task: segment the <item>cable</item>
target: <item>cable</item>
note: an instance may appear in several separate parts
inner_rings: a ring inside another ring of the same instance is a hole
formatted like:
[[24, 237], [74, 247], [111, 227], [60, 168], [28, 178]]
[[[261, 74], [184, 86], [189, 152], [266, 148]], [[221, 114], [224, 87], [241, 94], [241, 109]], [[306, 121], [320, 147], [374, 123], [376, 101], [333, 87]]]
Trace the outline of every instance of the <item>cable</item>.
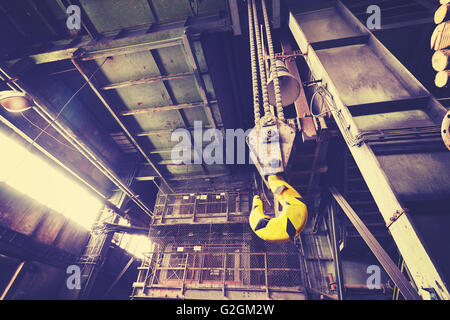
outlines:
[[268, 17], [265, 1], [266, 0], [262, 0], [262, 6], [264, 22], [266, 31], [267, 43], [268, 46], [271, 65], [271, 71], [273, 74], [273, 79], [274, 89], [276, 104], [277, 115], [279, 119], [283, 121], [285, 120], [282, 102], [277, 66], [276, 67], [273, 45]]
[[261, 115], [260, 114], [259, 91], [258, 78], [256, 56], [254, 38], [253, 20], [251, 4], [250, 0], [247, 2], [248, 8], [249, 32], [250, 49], [251, 61], [252, 76], [253, 96], [255, 124], [256, 125], [259, 123]]
[[[106, 62], [109, 58], [108, 56], [98, 67], [88, 79], [84, 83], [67, 101], [61, 108], [53, 120], [49, 122], [33, 140], [27, 145], [26, 149], [27, 151], [30, 149], [43, 133], [49, 134], [45, 132], [52, 124], [56, 122], [56, 121], [65, 109], [70, 103], [78, 94], [82, 90], [101, 68]], [[13, 170], [11, 170], [10, 174], [5, 178], [4, 182], [6, 183], [16, 171], [25, 161], [28, 157], [30, 153], [27, 153], [17, 164]]]
[[109, 58], [107, 56], [104, 61], [84, 83], [68, 100], [61, 108], [54, 119], [50, 122], [47, 125], [33, 140], [30, 144], [31, 147], [43, 133], [56, 121], [65, 109], [70, 103], [77, 95], [88, 83], [95, 75], [106, 62]]
[[[311, 98], [309, 107], [310, 113], [313, 117], [319, 117], [329, 112], [322, 112], [325, 100], [323, 96], [318, 92], [320, 91], [315, 91], [312, 96]], [[322, 100], [322, 104], [320, 108], [320, 113], [318, 114], [314, 114], [313, 111], [313, 103], [316, 96], [316, 95], [320, 95]]]
[[[76, 152], [78, 152], [78, 150], [77, 150], [71, 146], [61, 141], [51, 134], [47, 132], [45, 132], [45, 134], [52, 138], [57, 142], [67, 147]], [[25, 113], [21, 113], [22, 117], [33, 126], [40, 130], [44, 130], [43, 129], [34, 123], [28, 118], [25, 115]]]
[[[313, 117], [319, 117], [323, 115], [328, 113], [329, 111], [322, 112], [324, 103], [326, 100], [328, 105], [333, 107], [329, 107], [330, 112], [332, 112], [334, 116], [336, 123], [338, 123], [342, 126], [342, 130], [343, 136], [348, 145], [352, 146], [361, 145], [362, 139], [354, 138], [349, 130], [348, 126], [344, 117], [341, 111], [337, 107], [332, 94], [322, 85], [317, 83], [313, 84], [318, 87], [311, 98], [309, 108], [310, 108], [310, 112]], [[312, 110], [314, 100], [317, 94], [322, 97], [322, 105], [320, 109], [320, 114], [314, 114]]]
[[268, 93], [266, 77], [263, 54], [261, 43], [261, 38], [259, 29], [259, 25], [255, 0], [252, 0], [254, 27], [256, 39], [258, 56], [259, 61], [259, 65], [261, 84], [263, 99], [264, 116], [269, 116], [272, 114], [270, 108], [268, 96]]

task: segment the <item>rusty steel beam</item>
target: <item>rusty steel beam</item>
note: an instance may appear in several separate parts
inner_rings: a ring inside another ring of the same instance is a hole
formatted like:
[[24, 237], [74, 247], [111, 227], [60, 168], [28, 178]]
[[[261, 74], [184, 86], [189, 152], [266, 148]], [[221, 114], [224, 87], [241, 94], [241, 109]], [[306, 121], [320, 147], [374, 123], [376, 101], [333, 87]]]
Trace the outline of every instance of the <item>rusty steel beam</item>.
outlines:
[[417, 292], [389, 256], [363, 222], [345, 199], [335, 187], [330, 187], [330, 192], [343, 211], [347, 216], [359, 233], [368, 246], [402, 294], [406, 300], [421, 300]]
[[99, 91], [81, 67], [80, 63], [76, 59], [72, 58], [71, 60], [73, 64], [103, 104], [116, 121], [135, 147], [152, 167], [161, 179], [167, 186], [170, 191], [173, 192], [173, 190], [170, 186], [167, 181], [146, 153], [138, 143], [128, 129], [122, 122], [119, 117]]
[[[223, 172], [223, 173], [200, 174], [188, 175], [190, 174], [184, 175], [175, 175], [171, 177], [167, 177], [169, 181], [181, 181], [185, 180], [202, 179], [208, 179], [226, 176], [228, 174], [227, 172]], [[147, 181], [154, 181], [154, 180], [159, 177], [152, 175], [145, 175], [141, 176], [137, 176], [134, 180], [142, 182]], [[195, 164], [187, 164], [188, 165], [197, 165]], [[182, 164], [182, 165], [186, 165], [186, 164]]]
[[[205, 104], [202, 102], [196, 102], [194, 103], [190, 103], [180, 104], [170, 105], [158, 106], [144, 107], [133, 109], [128, 110], [121, 113], [122, 116], [127, 116], [134, 115], [151, 113], [155, 112], [168, 111], [194, 108], [205, 107]], [[211, 103], [216, 103], [216, 101], [211, 101]]]
[[169, 160], [162, 160], [158, 162], [158, 165], [175, 166], [193, 165], [198, 165], [200, 164], [192, 163], [179, 163], [179, 161]]
[[15, 271], [13, 275], [8, 283], [5, 288], [1, 296], [0, 295], [0, 300], [4, 300], [6, 296], [16, 280], [19, 275], [25, 264], [25, 261], [22, 261], [18, 266]]
[[210, 103], [208, 99], [206, 87], [205, 83], [200, 71], [200, 67], [198, 63], [198, 60], [196, 56], [194, 51], [193, 44], [190, 38], [189, 31], [186, 29], [182, 36], [183, 45], [186, 55], [187, 60], [193, 71], [197, 87], [203, 102], [206, 105], [205, 110], [208, 120], [213, 128], [217, 127], [212, 111]]
[[182, 44], [182, 35], [186, 27], [190, 27], [195, 34], [205, 30], [228, 31], [231, 27], [229, 16], [214, 15], [201, 17], [190, 17], [190, 19], [176, 22], [157, 22], [139, 27], [125, 28], [117, 32], [108, 34], [104, 32], [100, 40], [94, 40], [89, 36], [83, 36], [74, 44], [73, 39], [66, 39], [53, 42], [49, 44], [50, 50], [42, 51], [42, 45], [38, 45], [30, 49], [31, 51], [25, 55], [4, 58], [10, 66], [21, 59], [26, 58], [37, 64], [53, 62], [64, 60], [70, 60], [76, 51], [83, 51], [84, 53], [82, 60], [86, 60], [104, 58], [110, 56], [114, 56], [146, 51], [154, 49], [177, 46]]
[[159, 75], [140, 78], [141, 79], [129, 80], [125, 81], [106, 85], [101, 88], [103, 90], [110, 90], [142, 84], [151, 83], [162, 81], [165, 81], [179, 79], [189, 78], [193, 76], [193, 74], [188, 72], [189, 73], [182, 73], [167, 75]]
[[[177, 102], [169, 83], [170, 79], [166, 78], [167, 79], [162, 79], [162, 83], [170, 102], [172, 106], [171, 107], [167, 106], [166, 108], [162, 109], [158, 109], [158, 111], [166, 111], [163, 109], [170, 110], [176, 110], [182, 121], [184, 127], [187, 127], [188, 121], [186, 117], [185, 113], [183, 109], [189, 109], [187, 108], [198, 107], [192, 105], [181, 108], [179, 106], [181, 105], [175, 106]], [[151, 50], [150, 52], [152, 56], [158, 71], [162, 77], [169, 77], [163, 74], [165, 70], [163, 70], [159, 56], [155, 52]], [[205, 164], [202, 161], [202, 168], [204, 173], [207, 173], [208, 171]], [[194, 75], [191, 72], [189, 75], [190, 76]], [[203, 103], [202, 107], [206, 106]], [[200, 153], [197, 155], [201, 157]], [[197, 149], [194, 150], [198, 153]], [[192, 140], [192, 144], [194, 144], [193, 142]], [[157, 110], [152, 110], [155, 111]]]
[[57, 2], [64, 11], [66, 11], [66, 8], [72, 5], [76, 5], [80, 8], [81, 20], [81, 24], [90, 38], [95, 40], [100, 38], [101, 34], [99, 33], [89, 17], [83, 6], [80, 2], [79, 0], [57, 0]]
[[121, 279], [135, 260], [136, 258], [133, 256], [132, 256], [124, 267], [113, 282], [104, 294], [102, 298], [106, 298], [116, 285]]
[[238, 1], [236, 0], [228, 0], [229, 13], [230, 13], [232, 25], [233, 33], [235, 35], [240, 35], [242, 34], [241, 21], [240, 23], [239, 8]]
[[[154, 130], [144, 131], [137, 134], [137, 136], [150, 136], [161, 135], [170, 134], [175, 130], [180, 129], [184, 129], [190, 131], [192, 131], [196, 128], [191, 127], [185, 128], [186, 127], [182, 127], [178, 128], [166, 129]], [[202, 129], [208, 129], [213, 128], [210, 126], [203, 126]]]
[[43, 52], [35, 52], [25, 56], [8, 59], [8, 64], [12, 65], [24, 58], [29, 59], [36, 64], [55, 62], [65, 60], [70, 60], [73, 56], [75, 52], [83, 52], [83, 56], [80, 60], [91, 60], [103, 58], [111, 56], [116, 56], [169, 47], [177, 46], [181, 44], [181, 38], [177, 37], [159, 40], [153, 33], [149, 34], [141, 30], [128, 33], [126, 38], [117, 38], [117, 35], [107, 36], [98, 41], [94, 41], [89, 37], [82, 37], [75, 45], [71, 45], [73, 40], [68, 41], [64, 40], [53, 43], [51, 50]]
[[184, 180], [203, 179], [207, 179], [221, 177], [225, 176], [229, 174], [228, 172], [224, 172], [222, 173], [203, 174], [195, 175], [182, 175], [174, 176], [169, 178], [170, 181], [180, 181]]
[[[333, 116], [339, 129], [346, 141], [347, 145], [361, 172], [385, 222], [389, 225], [389, 230], [395, 242], [409, 269], [422, 297], [429, 297], [429, 293], [425, 289], [434, 289], [441, 299], [450, 299], [450, 294], [434, 262], [417, 231], [398, 194], [393, 187], [392, 182], [377, 156], [369, 145], [362, 141], [359, 145], [353, 141], [361, 132], [343, 99], [343, 90], [348, 89], [337, 86], [339, 79], [332, 78], [328, 72], [321, 55], [314, 50], [313, 40], [302, 26], [301, 18], [290, 11], [288, 25], [301, 51], [305, 56], [305, 60], [314, 76], [325, 86], [333, 98], [334, 103]], [[395, 76], [412, 91], [429, 96], [427, 115], [434, 121], [441, 120], [446, 111], [426, 89], [413, 76], [351, 12], [338, 0], [333, 10], [337, 10], [346, 23], [369, 37], [367, 41], [372, 52], [377, 55]], [[345, 34], [341, 38], [333, 39], [335, 45], [339, 46], [339, 41], [345, 38]], [[324, 14], [323, 23], [327, 23], [328, 18]], [[316, 11], [320, 14], [327, 11]]]
[[312, 166], [312, 172], [309, 179], [307, 190], [307, 198], [309, 199], [313, 194], [319, 183], [320, 176], [317, 175], [316, 172], [325, 167], [327, 153], [328, 149], [329, 141], [329, 137], [328, 130], [322, 130], [319, 134], [316, 145]]
[[[168, 129], [154, 130], [150, 130], [137, 133], [137, 136], [141, 137], [146, 136], [153, 136], [166, 135], [171, 134], [174, 130], [181, 129], [186, 129], [186, 128], [181, 127], [179, 128]], [[193, 128], [191, 129], [187, 129], [188, 130], [193, 130]]]

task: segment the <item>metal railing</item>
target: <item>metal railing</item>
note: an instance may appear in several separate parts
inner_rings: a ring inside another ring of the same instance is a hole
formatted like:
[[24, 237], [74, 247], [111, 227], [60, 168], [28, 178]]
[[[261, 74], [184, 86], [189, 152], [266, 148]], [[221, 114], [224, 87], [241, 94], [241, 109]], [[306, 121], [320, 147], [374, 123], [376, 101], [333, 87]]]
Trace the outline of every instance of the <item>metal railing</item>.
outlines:
[[158, 290], [177, 290], [182, 297], [187, 289], [205, 290], [205, 296], [209, 290], [222, 290], [224, 297], [227, 290], [250, 290], [263, 291], [269, 299], [271, 290], [291, 292], [296, 291], [301, 291], [303, 287], [298, 253], [269, 252], [177, 252], [152, 252], [146, 253], [147, 259], [139, 269], [138, 281], [134, 284], [134, 288], [141, 288], [140, 297], [151, 291], [153, 297], [158, 295]]
[[[205, 192], [201, 193], [159, 194], [154, 209], [154, 224], [175, 223], [179, 221], [197, 222], [202, 219], [209, 218], [217, 219], [222, 218], [218, 222], [224, 222], [232, 220], [237, 216], [241, 216], [248, 215], [250, 210], [250, 196], [248, 192]], [[208, 222], [212, 222], [210, 219]]]

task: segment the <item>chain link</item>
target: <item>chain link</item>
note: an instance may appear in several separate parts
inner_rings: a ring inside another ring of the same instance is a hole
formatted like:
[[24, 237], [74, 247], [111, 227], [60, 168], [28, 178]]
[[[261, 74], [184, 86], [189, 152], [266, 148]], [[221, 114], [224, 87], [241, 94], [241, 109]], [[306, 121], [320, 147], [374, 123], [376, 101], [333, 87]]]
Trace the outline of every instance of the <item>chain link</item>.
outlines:
[[256, 57], [254, 38], [254, 34], [252, 14], [252, 6], [250, 0], [246, 3], [248, 4], [248, 9], [249, 31], [250, 50], [251, 60], [252, 78], [253, 96], [254, 112], [254, 116], [255, 126], [259, 123], [261, 115], [260, 112], [259, 96], [258, 75]]
[[262, 7], [265, 27], [266, 31], [267, 43], [269, 52], [271, 72], [273, 73], [273, 79], [274, 89], [276, 104], [277, 115], [279, 119], [283, 121], [285, 120], [283, 108], [282, 104], [282, 100], [279, 81], [277, 67], [275, 61], [275, 57], [272, 40], [271, 33], [265, 1], [266, 0], [262, 0]]

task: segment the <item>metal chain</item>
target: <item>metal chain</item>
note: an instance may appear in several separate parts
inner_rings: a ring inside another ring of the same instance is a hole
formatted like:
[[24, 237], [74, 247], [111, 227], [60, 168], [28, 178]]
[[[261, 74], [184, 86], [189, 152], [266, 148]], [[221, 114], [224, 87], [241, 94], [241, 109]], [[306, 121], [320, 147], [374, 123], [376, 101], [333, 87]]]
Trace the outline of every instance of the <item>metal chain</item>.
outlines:
[[262, 0], [262, 6], [264, 21], [266, 32], [267, 42], [269, 53], [270, 59], [271, 71], [273, 74], [273, 80], [276, 104], [277, 115], [279, 119], [283, 121], [285, 120], [283, 108], [278, 75], [277, 68], [275, 62], [275, 58], [272, 40], [270, 28], [267, 11], [266, 7], [265, 0]]
[[259, 94], [258, 75], [256, 57], [254, 38], [253, 20], [252, 13], [252, 6], [250, 0], [247, 2], [248, 6], [248, 11], [249, 29], [250, 51], [251, 59], [252, 77], [253, 97], [255, 125], [259, 123], [261, 115], [260, 114]]
[[271, 112], [269, 103], [267, 85], [265, 69], [262, 49], [261, 42], [257, 12], [255, 0], [252, 0], [254, 24], [258, 54], [259, 66], [261, 83], [263, 99], [263, 105], [265, 116], [271, 115]]

